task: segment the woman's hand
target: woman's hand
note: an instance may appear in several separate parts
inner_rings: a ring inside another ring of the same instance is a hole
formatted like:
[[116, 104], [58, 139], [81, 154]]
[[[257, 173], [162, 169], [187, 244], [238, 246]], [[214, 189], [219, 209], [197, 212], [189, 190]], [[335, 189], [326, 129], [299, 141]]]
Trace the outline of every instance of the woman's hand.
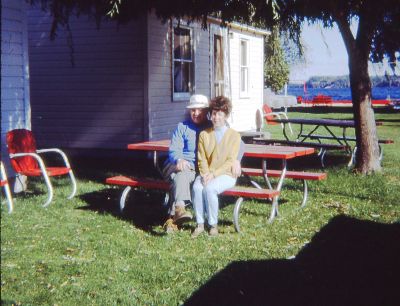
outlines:
[[234, 178], [236, 178], [240, 177], [241, 173], [241, 166], [239, 161], [238, 160], [234, 160], [233, 164], [232, 165], [232, 173]]
[[213, 173], [209, 173], [205, 174], [202, 178], [202, 182], [205, 187], [213, 178], [214, 180], [214, 176]]

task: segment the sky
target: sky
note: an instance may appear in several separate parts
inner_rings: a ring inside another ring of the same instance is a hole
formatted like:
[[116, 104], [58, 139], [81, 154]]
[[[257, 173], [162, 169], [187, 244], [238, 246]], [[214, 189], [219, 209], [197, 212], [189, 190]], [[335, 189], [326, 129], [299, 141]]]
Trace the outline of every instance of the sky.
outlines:
[[342, 75], [346, 75], [349, 73], [347, 52], [345, 48], [343, 40], [336, 26], [331, 29], [325, 29], [320, 25], [304, 25], [302, 33], [302, 39], [305, 49], [306, 62], [292, 66], [290, 73], [290, 81], [303, 81], [312, 76]]
[[[340, 76], [349, 74], [348, 63], [348, 57], [342, 37], [336, 25], [332, 28], [328, 29], [323, 28], [319, 23], [312, 25], [304, 25], [302, 32], [302, 40], [305, 50], [305, 54], [306, 62], [290, 66], [290, 82], [303, 82], [308, 80], [312, 76]], [[392, 76], [393, 71], [388, 68], [387, 60], [382, 64], [373, 64], [369, 63], [369, 72], [370, 76], [380, 75], [381, 76], [387, 73]], [[354, 36], [357, 30], [358, 21], [352, 23], [351, 29]], [[400, 68], [396, 68], [396, 74], [400, 75]]]

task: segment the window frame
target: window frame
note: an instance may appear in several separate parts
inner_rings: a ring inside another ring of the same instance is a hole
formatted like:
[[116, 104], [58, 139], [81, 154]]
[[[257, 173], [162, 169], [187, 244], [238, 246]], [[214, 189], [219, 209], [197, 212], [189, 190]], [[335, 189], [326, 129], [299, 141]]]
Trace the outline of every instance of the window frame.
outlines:
[[[195, 84], [195, 73], [194, 46], [194, 42], [193, 35], [194, 31], [192, 27], [182, 25], [177, 22], [174, 22], [171, 27], [171, 37], [172, 35], [171, 44], [171, 82], [172, 86], [171, 90], [172, 94], [172, 101], [180, 101], [189, 100], [190, 96], [194, 92]], [[175, 38], [174, 29], [179, 28], [189, 30], [189, 35], [191, 56], [191, 60], [179, 59], [175, 59], [175, 54], [174, 50], [175, 42]], [[175, 63], [177, 62], [182, 63], [186, 62], [187, 63], [191, 63], [189, 66], [189, 91], [187, 92], [175, 92]]]
[[[239, 40], [239, 97], [242, 98], [248, 98], [249, 96], [249, 85], [250, 81], [249, 78], [250, 74], [249, 70], [249, 39], [241, 38]], [[243, 59], [242, 52], [243, 52], [242, 48], [242, 44], [244, 41], [246, 48], [246, 65], [242, 65], [242, 57]], [[243, 77], [242, 70], [246, 71], [246, 79], [245, 90], [242, 90], [242, 79]]]

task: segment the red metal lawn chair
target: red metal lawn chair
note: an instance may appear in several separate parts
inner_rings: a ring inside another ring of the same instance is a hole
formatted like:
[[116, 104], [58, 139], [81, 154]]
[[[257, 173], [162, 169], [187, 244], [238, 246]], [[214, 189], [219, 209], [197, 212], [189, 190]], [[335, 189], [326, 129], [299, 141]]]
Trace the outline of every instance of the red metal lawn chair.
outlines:
[[[27, 176], [43, 176], [48, 189], [48, 196], [47, 201], [42, 205], [45, 207], [51, 203], [53, 196], [53, 189], [49, 177], [65, 175], [69, 174], [72, 184], [72, 192], [68, 198], [68, 199], [72, 199], [76, 193], [77, 187], [75, 178], [67, 157], [64, 152], [56, 148], [38, 150], [36, 147], [36, 143], [33, 134], [30, 130], [22, 129], [16, 129], [8, 132], [6, 137], [7, 141], [8, 150], [12, 167], [16, 173]], [[64, 162], [65, 166], [57, 167], [46, 167], [42, 159], [39, 155], [39, 153], [47, 153], [51, 152], [60, 154]]]
[[[272, 124], [270, 125], [279, 124], [275, 121], [274, 120], [275, 118], [280, 119], [288, 119], [286, 112], [281, 111], [277, 112], [272, 111], [272, 110], [267, 104], [263, 104], [263, 112], [265, 120], [266, 120], [267, 124]], [[291, 133], [292, 135], [293, 133], [293, 131], [290, 123], [288, 123], [289, 129]], [[282, 130], [284, 127], [283, 122], [282, 124], [281, 122]]]
[[3, 163], [4, 162], [0, 161], [0, 173], [1, 175], [0, 186], [4, 188], [5, 193], [7, 201], [9, 213], [11, 213], [13, 210], [13, 201], [10, 189], [8, 180]]

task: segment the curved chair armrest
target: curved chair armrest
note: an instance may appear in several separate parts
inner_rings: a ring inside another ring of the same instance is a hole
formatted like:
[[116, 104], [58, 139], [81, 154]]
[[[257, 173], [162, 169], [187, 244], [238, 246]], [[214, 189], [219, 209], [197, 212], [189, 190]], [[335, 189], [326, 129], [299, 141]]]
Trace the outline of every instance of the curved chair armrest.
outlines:
[[286, 113], [284, 112], [280, 112], [282, 117], [283, 117], [283, 118], [288, 120], [288, 117]]
[[3, 163], [4, 162], [0, 162], [0, 170], [2, 185], [1, 187], [4, 187], [4, 189], [8, 205], [9, 214], [10, 213], [12, 213], [13, 209], [13, 201], [11, 192], [8, 180]]
[[44, 153], [53, 152], [57, 153], [61, 155], [66, 166], [66, 167], [71, 168], [67, 157], [65, 153], [61, 150], [57, 148], [50, 148], [46, 149], [40, 149], [36, 150], [38, 154], [39, 153]]
[[281, 119], [281, 114], [276, 112], [271, 112], [269, 113], [264, 113], [264, 118], [268, 116], [275, 116], [279, 119]]
[[30, 156], [36, 159], [42, 172], [46, 173], [46, 169], [44, 163], [42, 159], [38, 154], [34, 153], [11, 153], [9, 154], [10, 158], [22, 157], [26, 156]]
[[273, 112], [271, 113], [276, 114], [282, 116], [287, 117], [287, 114], [285, 112], [281, 111], [275, 111], [277, 112]]
[[[287, 120], [288, 120], [288, 118], [287, 113], [280, 111], [281, 112], [276, 112], [264, 113], [264, 118], [267, 118], [269, 116], [276, 116], [280, 121], [281, 117], [282, 117]], [[290, 122], [288, 124], [291, 135], [293, 135], [293, 131]], [[284, 125], [282, 122], [281, 125], [282, 129], [284, 129]]]
[[3, 165], [3, 162], [0, 163], [0, 168], [1, 180], [7, 180], [7, 175], [6, 177], [5, 169]]
[[18, 157], [29, 156], [35, 158], [39, 165], [42, 174], [46, 183], [48, 190], [48, 197], [47, 201], [43, 204], [43, 208], [44, 207], [48, 206], [51, 202], [53, 197], [53, 190], [49, 177], [47, 173], [46, 168], [42, 159], [38, 154], [34, 153], [16, 153], [12, 154], [13, 153], [9, 154], [10, 158], [14, 158]]

